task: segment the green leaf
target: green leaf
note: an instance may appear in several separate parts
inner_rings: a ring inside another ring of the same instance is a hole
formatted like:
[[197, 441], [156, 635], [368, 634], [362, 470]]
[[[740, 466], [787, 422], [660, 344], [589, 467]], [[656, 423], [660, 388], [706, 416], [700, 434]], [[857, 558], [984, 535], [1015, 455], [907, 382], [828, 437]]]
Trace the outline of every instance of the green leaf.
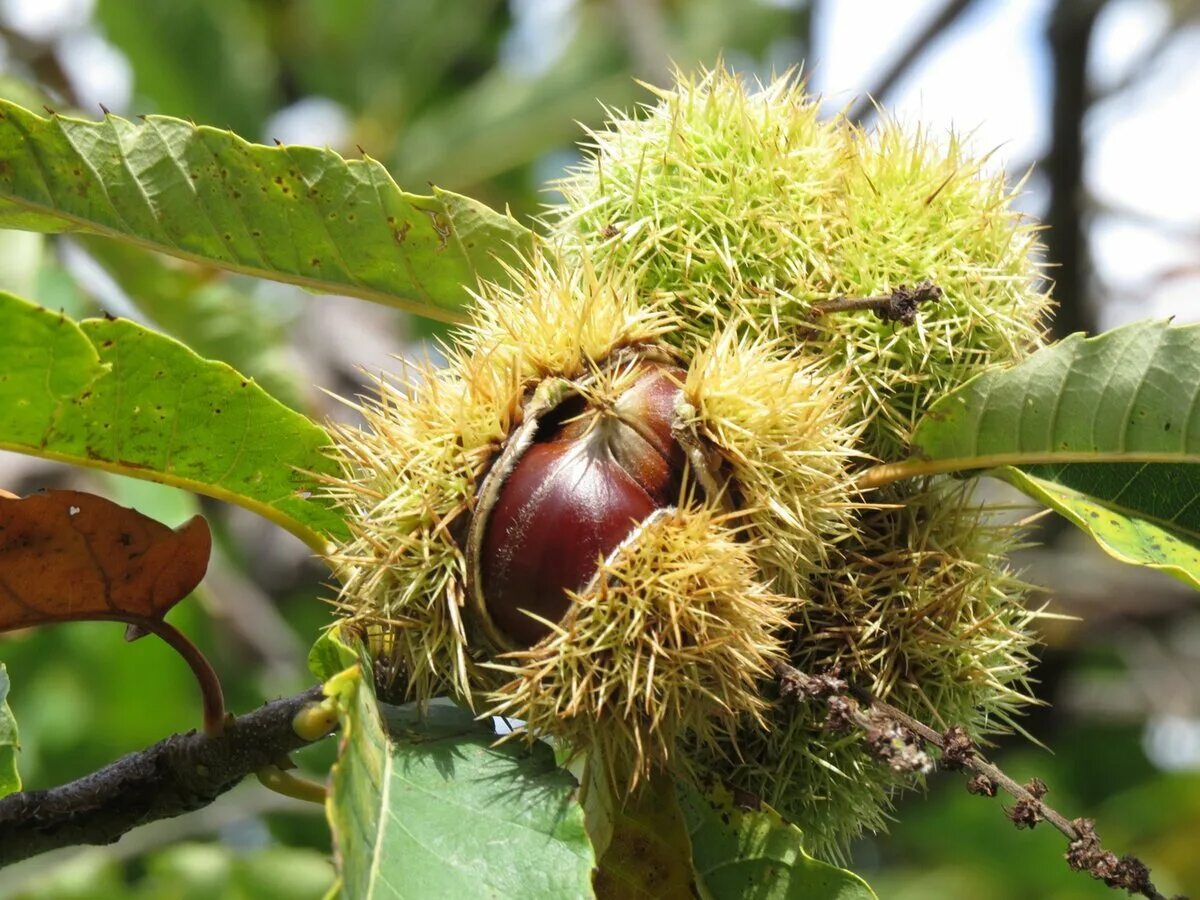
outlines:
[[[594, 884], [597, 898], [601, 900], [656, 900], [660, 898], [695, 896], [691, 845], [673, 781], [670, 777], [659, 774], [644, 784], [634, 796], [613, 805], [610, 838], [600, 860]], [[592, 791], [600, 790], [600, 782], [592, 781]]]
[[0, 662], [0, 798], [21, 789], [21, 782], [16, 763], [16, 757], [19, 746], [16, 721], [7, 702], [10, 684], [5, 665]]
[[98, 124], [56, 115], [44, 118], [7, 101], [0, 101], [0, 202], [0, 225], [51, 232], [72, 228], [123, 239], [173, 255], [247, 274], [296, 284], [313, 291], [346, 294], [451, 321], [465, 321], [461, 308], [476, 277], [503, 275], [498, 256], [513, 259], [513, 246], [526, 247], [530, 233], [516, 222], [468, 198], [437, 189], [428, 197], [400, 191], [383, 166], [369, 158], [351, 162], [324, 148], [251, 145], [233, 133], [162, 116], [146, 116], [139, 126], [109, 114]]
[[440, 700], [432, 702], [423, 718], [413, 705], [398, 707], [377, 703], [368, 678], [361, 679], [342, 722], [342, 752], [333, 772], [329, 811], [345, 897], [363, 900], [409, 897], [484, 897], [558, 900], [592, 897], [591, 874], [595, 861], [572, 776], [557, 767], [552, 750], [542, 742], [529, 747], [519, 741], [495, 746], [496, 736], [469, 712]]
[[356, 651], [346, 643], [341, 633], [340, 624], [336, 624], [321, 633], [308, 652], [307, 663], [310, 672], [321, 682], [325, 682], [357, 663]]
[[759, 811], [748, 811], [739, 807], [723, 787], [713, 787], [702, 794], [693, 788], [681, 785], [679, 789], [681, 805], [691, 838], [696, 877], [704, 898], [717, 900], [878, 900], [873, 891], [855, 874], [809, 857], [803, 850], [801, 832], [766, 807]]
[[251, 376], [273, 396], [294, 408], [302, 408], [302, 393], [297, 371], [289, 362], [286, 344], [290, 315], [249, 292], [258, 282], [237, 276], [223, 276], [212, 268], [182, 262], [107, 238], [87, 237], [80, 241], [91, 257], [98, 262], [136, 306], [153, 324], [206, 358], [226, 362], [244, 374]]
[[6, 412], [0, 419], [0, 448], [93, 467], [175, 486], [244, 506], [288, 529], [317, 550], [323, 549], [329, 536], [344, 535], [345, 524], [337, 510], [317, 495], [312, 473], [332, 473], [337, 465], [322, 451], [331, 442], [326, 432], [310, 420], [281, 404], [227, 365], [202, 359], [177, 342], [124, 319], [89, 319], [79, 323], [5, 293], [0, 298], [0, 400]]
[[866, 487], [915, 476], [982, 468], [1048, 505], [1090, 534], [1109, 553], [1120, 560], [1162, 570], [1200, 589], [1200, 415], [1200, 325], [1175, 327], [1158, 320], [1127, 325], [1090, 339], [1078, 334], [1041, 350], [1013, 368], [984, 372], [933, 404], [914, 434], [915, 458], [869, 470], [861, 483]]

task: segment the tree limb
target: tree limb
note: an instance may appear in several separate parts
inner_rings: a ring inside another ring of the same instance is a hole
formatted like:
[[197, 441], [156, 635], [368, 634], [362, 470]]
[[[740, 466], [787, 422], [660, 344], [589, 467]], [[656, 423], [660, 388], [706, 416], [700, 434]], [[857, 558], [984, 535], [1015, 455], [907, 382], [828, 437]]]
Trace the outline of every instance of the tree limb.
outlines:
[[323, 698], [319, 685], [295, 696], [272, 701], [245, 715], [229, 720], [222, 734], [214, 736], [193, 732], [173, 735], [146, 749], [128, 755], [98, 771], [70, 783], [46, 790], [19, 792], [0, 798], [0, 867], [66, 845], [109, 844], [134, 827], [204, 807], [252, 773], [309, 743], [293, 730], [292, 720], [301, 709]]
[[1078, 331], [1093, 332], [1095, 325], [1094, 311], [1089, 304], [1088, 288], [1092, 268], [1086, 231], [1087, 213], [1083, 188], [1085, 161], [1085, 138], [1083, 125], [1091, 100], [1087, 74], [1088, 60], [1096, 23], [1107, 0], [1058, 0], [1049, 17], [1046, 34], [1052, 56], [1054, 84], [1051, 143], [1041, 167], [1050, 184], [1049, 204], [1044, 218], [1046, 255], [1054, 281], [1054, 298], [1058, 305], [1053, 322], [1056, 336], [1064, 336]]
[[968, 792], [992, 798], [1001, 788], [1017, 802], [1004, 812], [1017, 828], [1031, 828], [1046, 820], [1069, 839], [1066, 861], [1073, 870], [1084, 871], [1107, 885], [1155, 900], [1167, 900], [1152, 884], [1147, 866], [1132, 855], [1120, 858], [1103, 848], [1092, 820], [1081, 818], [1070, 820], [1044, 802], [1048, 787], [1037, 777], [1023, 786], [981, 755], [962, 727], [954, 726], [941, 733], [863, 690], [851, 686], [834, 672], [813, 676], [783, 662], [773, 663], [781, 698], [801, 702], [812, 700], [823, 701], [829, 707], [825, 727], [835, 732], [859, 728], [870, 751], [897, 772], [928, 772], [933, 768], [924, 746], [931, 745], [940, 751], [940, 763], [944, 769], [967, 769], [976, 773], [967, 783]]

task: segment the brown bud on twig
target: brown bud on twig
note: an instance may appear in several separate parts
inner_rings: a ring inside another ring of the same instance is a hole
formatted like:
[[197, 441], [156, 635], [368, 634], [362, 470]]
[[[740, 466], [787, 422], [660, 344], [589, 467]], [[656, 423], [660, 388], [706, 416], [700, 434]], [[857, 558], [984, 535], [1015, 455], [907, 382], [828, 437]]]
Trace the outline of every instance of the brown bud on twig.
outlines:
[[830, 696], [827, 702], [827, 715], [823, 727], [832, 732], [837, 733], [850, 731], [854, 724], [853, 716], [857, 706], [853, 700], [842, 696]]
[[1110, 887], [1122, 888], [1131, 893], [1152, 896], [1156, 891], [1150, 880], [1148, 868], [1139, 860], [1131, 856], [1117, 857], [1115, 853], [1104, 850], [1092, 820], [1080, 817], [1072, 822], [1079, 836], [1069, 844], [1065, 857], [1072, 870], [1087, 872]]
[[962, 726], [954, 725], [947, 729], [943, 735], [943, 748], [941, 758], [941, 765], [948, 770], [961, 770], [975, 753], [974, 744]]
[[998, 786], [996, 782], [985, 774], [979, 773], [972, 776], [966, 783], [966, 788], [969, 793], [980, 796], [991, 797], [995, 797], [998, 790]]
[[1034, 799], [1041, 800], [1048, 792], [1048, 787], [1042, 779], [1035, 777], [1025, 783], [1024, 787]]
[[861, 729], [867, 749], [898, 772], [927, 772], [930, 765], [924, 746], [931, 745], [939, 750], [944, 768], [967, 768], [974, 773], [965, 786], [970, 793], [993, 798], [1001, 788], [1015, 799], [1013, 807], [1003, 810], [1018, 828], [1031, 828], [1046, 820], [1069, 840], [1066, 858], [1072, 869], [1087, 872], [1110, 887], [1120, 888], [1153, 900], [1166, 900], [1151, 883], [1148, 867], [1133, 856], [1119, 857], [1103, 848], [1089, 819], [1069, 820], [1042, 800], [1049, 791], [1044, 781], [1034, 777], [1022, 786], [982, 755], [961, 726], [951, 726], [942, 733], [862, 689], [850, 686], [835, 673], [815, 677], [783, 662], [774, 663], [781, 698], [799, 702], [822, 698], [827, 706], [826, 728], [837, 731]]
[[1024, 798], [1017, 800], [1013, 806], [1004, 810], [1017, 829], [1026, 828], [1032, 829], [1040, 822], [1044, 820], [1044, 816], [1041, 803], [1036, 800]]
[[881, 761], [886, 763], [895, 773], [927, 773], [932, 770], [932, 761], [921, 745], [919, 738], [897, 723], [883, 718], [878, 718], [878, 724], [867, 730], [864, 739], [869, 750]]
[[876, 297], [854, 298], [837, 298], [812, 304], [810, 316], [814, 319], [830, 313], [863, 310], [870, 310], [886, 322], [894, 322], [908, 326], [915, 322], [918, 308], [921, 303], [940, 299], [943, 291], [930, 281], [926, 280], [912, 287], [902, 285], [889, 294]]

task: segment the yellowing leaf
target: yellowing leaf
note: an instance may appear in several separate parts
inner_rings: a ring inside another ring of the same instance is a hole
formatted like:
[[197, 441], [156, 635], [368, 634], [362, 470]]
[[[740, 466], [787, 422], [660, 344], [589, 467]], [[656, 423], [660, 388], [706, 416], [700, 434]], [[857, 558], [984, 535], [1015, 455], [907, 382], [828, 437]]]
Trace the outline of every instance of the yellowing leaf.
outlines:
[[686, 824], [677, 799], [673, 779], [661, 774], [653, 778], [623, 804], [618, 804], [613, 816], [611, 840], [600, 861], [594, 884], [596, 896], [601, 900], [656, 900], [660, 898], [689, 897], [695, 895], [691, 847]]

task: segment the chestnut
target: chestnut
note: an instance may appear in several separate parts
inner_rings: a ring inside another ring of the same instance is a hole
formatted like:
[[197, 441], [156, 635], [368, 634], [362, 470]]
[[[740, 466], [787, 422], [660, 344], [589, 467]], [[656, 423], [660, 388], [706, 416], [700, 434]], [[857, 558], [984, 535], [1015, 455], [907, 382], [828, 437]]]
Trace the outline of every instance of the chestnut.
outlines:
[[646, 364], [621, 381], [623, 388], [600, 403], [586, 385], [559, 384], [557, 390], [527, 406], [526, 418], [481, 484], [468, 542], [473, 610], [489, 638], [502, 649], [525, 648], [537, 643], [571, 608], [571, 593], [584, 591], [605, 559], [653, 512], [676, 503], [686, 456], [672, 434], [675, 407], [681, 395], [682, 370], [660, 364]]

